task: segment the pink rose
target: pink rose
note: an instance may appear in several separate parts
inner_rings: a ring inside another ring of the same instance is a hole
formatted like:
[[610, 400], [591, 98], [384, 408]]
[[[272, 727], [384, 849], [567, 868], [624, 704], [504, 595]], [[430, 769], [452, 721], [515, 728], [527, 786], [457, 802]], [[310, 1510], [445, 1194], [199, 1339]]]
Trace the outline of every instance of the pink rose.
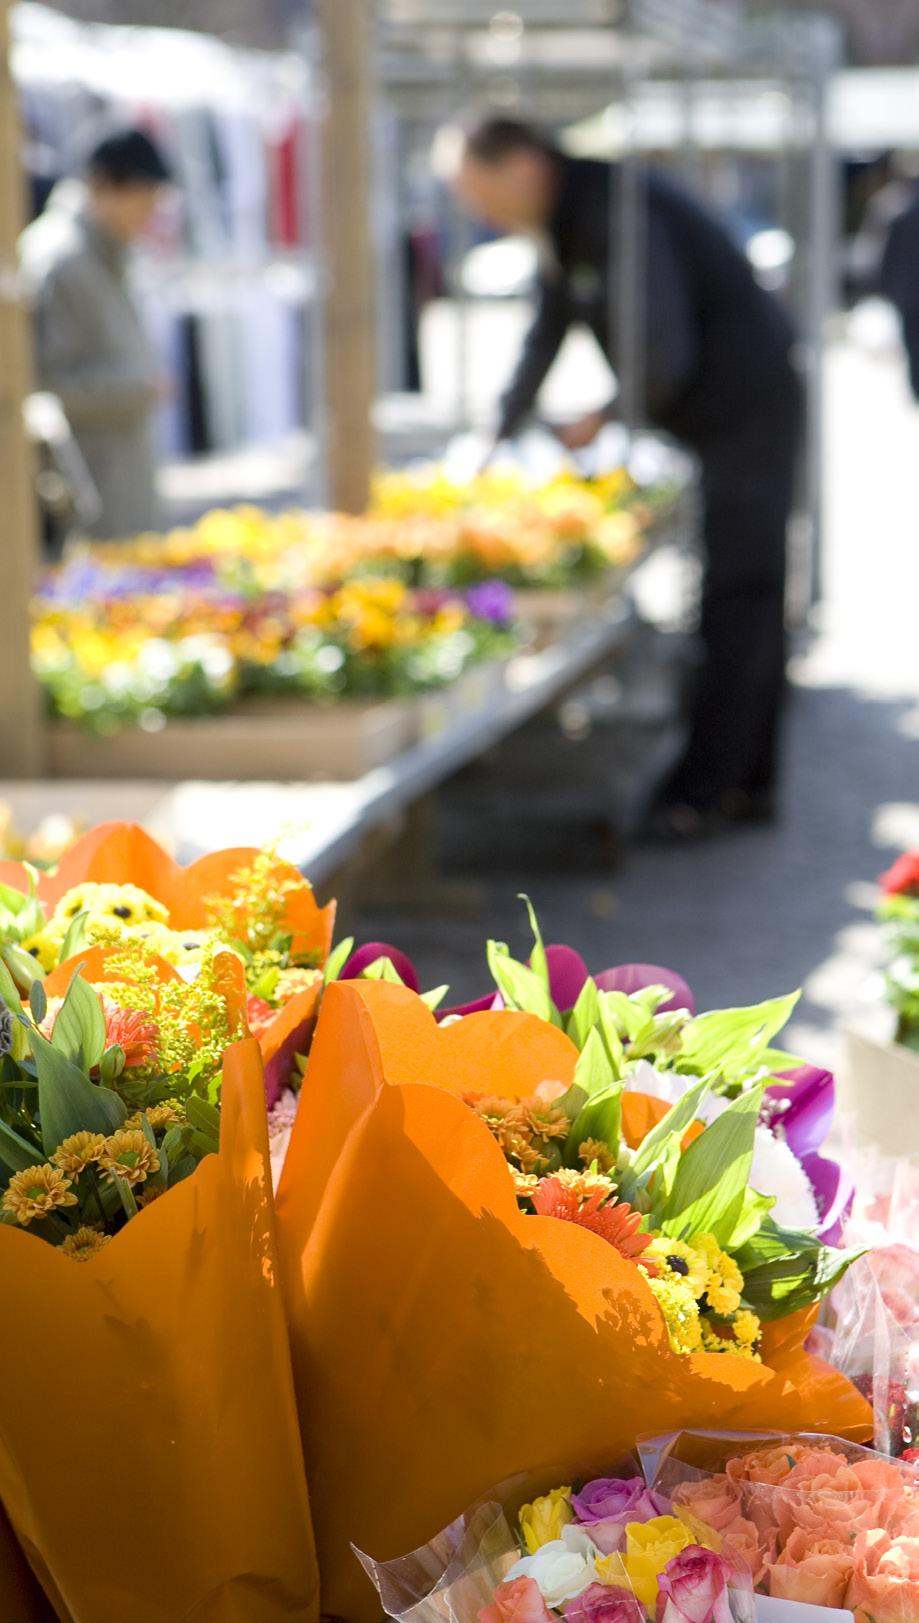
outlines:
[[732, 1615], [728, 1590], [731, 1567], [722, 1557], [697, 1545], [691, 1545], [670, 1561], [659, 1579], [659, 1596], [657, 1604], [657, 1623], [731, 1623]]
[[771, 1597], [827, 1608], [841, 1608], [859, 1558], [852, 1543], [830, 1534], [820, 1538], [804, 1528], [797, 1528], [791, 1535], [781, 1555], [768, 1569], [767, 1590]]
[[681, 1484], [674, 1493], [674, 1500], [706, 1526], [718, 1532], [734, 1522], [741, 1513], [739, 1491], [722, 1472], [704, 1480]]
[[525, 1576], [506, 1581], [496, 1589], [491, 1604], [481, 1607], [478, 1613], [478, 1623], [551, 1623], [552, 1615], [549, 1611], [536, 1583], [532, 1578]]
[[605, 1556], [618, 1551], [624, 1546], [625, 1528], [628, 1522], [645, 1522], [665, 1513], [669, 1508], [665, 1502], [647, 1488], [642, 1478], [636, 1477], [628, 1479], [596, 1479], [586, 1484], [571, 1500], [578, 1523], [588, 1529], [591, 1538]]
[[724, 1552], [732, 1556], [739, 1566], [750, 1570], [754, 1587], [761, 1582], [767, 1566], [776, 1559], [776, 1536], [774, 1530], [764, 1534], [753, 1522], [738, 1515], [735, 1521], [719, 1528]]
[[565, 1623], [646, 1623], [644, 1610], [633, 1593], [620, 1587], [593, 1584], [579, 1596], [567, 1604], [564, 1609]]

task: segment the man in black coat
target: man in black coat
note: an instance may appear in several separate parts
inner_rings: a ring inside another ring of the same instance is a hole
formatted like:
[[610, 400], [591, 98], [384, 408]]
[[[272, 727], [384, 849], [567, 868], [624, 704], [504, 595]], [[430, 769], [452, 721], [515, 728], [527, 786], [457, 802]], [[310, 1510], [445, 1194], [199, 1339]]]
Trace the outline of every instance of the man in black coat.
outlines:
[[[644, 265], [641, 396], [647, 421], [694, 451], [701, 465], [705, 567], [700, 633], [706, 658], [694, 698], [686, 753], [660, 794], [651, 825], [660, 836], [694, 836], [731, 820], [770, 817], [774, 812], [780, 716], [785, 685], [786, 540], [802, 421], [801, 389], [790, 358], [795, 333], [780, 305], [757, 284], [749, 264], [727, 233], [697, 202], [662, 176], [648, 170], [640, 176]], [[622, 174], [616, 166], [567, 158], [532, 128], [507, 119], [489, 118], [463, 132], [453, 171], [454, 188], [464, 206], [498, 230], [531, 235], [539, 246], [538, 306], [515, 372], [502, 401], [497, 439], [512, 437], [525, 419], [570, 326], [578, 322], [589, 327], [615, 372], [624, 346], [610, 286], [621, 266], [615, 201]], [[612, 414], [612, 407], [555, 431], [571, 451], [587, 446]]]
[[911, 388], [915, 398], [919, 400], [919, 196], [917, 196], [892, 220], [884, 249], [879, 279], [879, 290], [894, 306], [900, 318], [903, 341], [907, 356]]

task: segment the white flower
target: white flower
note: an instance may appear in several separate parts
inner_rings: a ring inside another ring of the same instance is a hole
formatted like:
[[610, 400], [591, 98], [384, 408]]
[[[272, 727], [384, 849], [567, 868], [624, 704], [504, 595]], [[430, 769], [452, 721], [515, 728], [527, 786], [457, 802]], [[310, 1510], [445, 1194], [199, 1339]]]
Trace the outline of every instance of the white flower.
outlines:
[[799, 1230], [815, 1230], [819, 1225], [819, 1213], [811, 1184], [802, 1166], [786, 1143], [776, 1136], [769, 1127], [761, 1125], [756, 1128], [753, 1160], [749, 1182], [752, 1188], [764, 1195], [777, 1197], [770, 1215], [780, 1227]]
[[[642, 1093], [660, 1100], [670, 1106], [676, 1104], [696, 1083], [698, 1079], [667, 1072], [661, 1073], [645, 1058], [637, 1062], [635, 1069], [625, 1082], [625, 1091]], [[709, 1125], [728, 1108], [728, 1101], [709, 1092], [702, 1097], [697, 1106], [696, 1118]]]
[[506, 1575], [507, 1580], [528, 1575], [534, 1580], [549, 1608], [556, 1608], [580, 1595], [597, 1580], [596, 1562], [599, 1552], [584, 1530], [573, 1525], [563, 1527], [561, 1538], [544, 1544], [535, 1555], [525, 1557], [516, 1563]]

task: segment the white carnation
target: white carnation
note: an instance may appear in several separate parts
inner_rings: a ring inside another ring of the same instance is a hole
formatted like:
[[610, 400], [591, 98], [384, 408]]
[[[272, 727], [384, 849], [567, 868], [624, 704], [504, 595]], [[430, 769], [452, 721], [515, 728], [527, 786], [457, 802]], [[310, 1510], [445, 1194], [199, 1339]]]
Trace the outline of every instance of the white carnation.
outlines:
[[770, 1215], [780, 1227], [801, 1230], [813, 1230], [819, 1226], [820, 1218], [812, 1186], [802, 1166], [786, 1143], [776, 1137], [770, 1128], [761, 1125], [756, 1128], [753, 1161], [750, 1178], [750, 1186], [761, 1194], [777, 1197]]

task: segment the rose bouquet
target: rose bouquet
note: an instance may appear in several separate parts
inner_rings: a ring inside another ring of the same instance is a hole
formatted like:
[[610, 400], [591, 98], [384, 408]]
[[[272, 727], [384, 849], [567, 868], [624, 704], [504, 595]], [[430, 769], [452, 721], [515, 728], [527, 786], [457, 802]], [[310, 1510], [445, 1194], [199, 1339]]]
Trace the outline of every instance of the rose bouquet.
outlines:
[[697, 1517], [649, 1489], [633, 1463], [619, 1476], [589, 1479], [574, 1492], [570, 1486], [554, 1487], [519, 1507], [521, 1486], [480, 1502], [423, 1549], [391, 1562], [378, 1563], [361, 1554], [362, 1562], [377, 1587], [387, 1615], [414, 1623], [438, 1623], [444, 1616], [477, 1619], [477, 1623], [548, 1623], [557, 1618], [583, 1623], [753, 1623], [752, 1585], [747, 1567], [724, 1550], [722, 1538]]
[[878, 915], [887, 927], [892, 953], [892, 960], [886, 976], [887, 996], [897, 1018], [896, 1041], [919, 1052], [919, 852], [908, 852], [903, 854], [880, 879], [883, 895]]
[[651, 1487], [671, 1498], [676, 1514], [700, 1518], [720, 1535], [722, 1551], [748, 1563], [758, 1593], [772, 1598], [761, 1615], [778, 1623], [808, 1623], [812, 1607], [861, 1623], [910, 1623], [919, 1616], [919, 1562], [916, 1555], [919, 1524], [919, 1473], [841, 1439], [802, 1435], [747, 1438], [718, 1437], [711, 1434], [679, 1434], [643, 1449]]
[[[674, 1105], [624, 1087], [597, 1032], [578, 1045], [553, 1020], [503, 1008], [439, 1023], [415, 993], [385, 981], [332, 984], [326, 992], [277, 1197], [282, 1273], [306, 1455], [322, 1489], [314, 1510], [325, 1609], [360, 1622], [375, 1616], [373, 1596], [356, 1581], [348, 1541], [382, 1555], [420, 1546], [489, 1483], [525, 1471], [577, 1472], [588, 1459], [621, 1457], [641, 1434], [690, 1425], [816, 1429], [861, 1438], [871, 1435], [870, 1409], [851, 1384], [803, 1347], [820, 1298], [852, 1260], [808, 1233], [767, 1225], [772, 1201], [749, 1184], [764, 1082], [743, 1087], [708, 1124], [699, 1115], [715, 1074], [695, 1077]], [[378, 1483], [395, 1477], [399, 1494], [380, 1494]], [[364, 1469], [356, 1474], [343, 1464], [359, 1450]], [[712, 1074], [731, 1069], [729, 1043]]]

